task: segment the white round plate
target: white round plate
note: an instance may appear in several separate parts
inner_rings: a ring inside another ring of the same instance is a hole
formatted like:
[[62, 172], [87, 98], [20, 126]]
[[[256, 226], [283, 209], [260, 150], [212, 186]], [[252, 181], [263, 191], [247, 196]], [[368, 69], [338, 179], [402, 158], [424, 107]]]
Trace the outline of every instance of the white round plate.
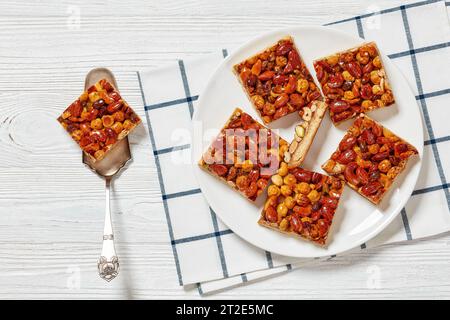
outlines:
[[[309, 242], [268, 229], [257, 224], [263, 206], [264, 196], [260, 196], [256, 204], [251, 203], [225, 184], [194, 165], [194, 170], [203, 193], [211, 207], [225, 224], [239, 236], [256, 246], [273, 253], [294, 257], [317, 257], [333, 255], [349, 250], [366, 242], [380, 232], [394, 219], [404, 206], [412, 193], [420, 171], [423, 147], [423, 131], [421, 118], [414, 95], [400, 71], [395, 67], [391, 60], [382, 54], [382, 59], [395, 96], [396, 101], [394, 105], [371, 112], [370, 116], [416, 147], [420, 156], [409, 162], [405, 171], [397, 179], [379, 206], [375, 206], [348, 187], [346, 187], [335, 215], [329, 236], [327, 247], [323, 248]], [[365, 40], [325, 27], [297, 27], [269, 33], [250, 41], [225, 59], [214, 73], [208, 83], [198, 102], [193, 119], [202, 123], [203, 132], [212, 131], [217, 134], [237, 106], [262, 123], [262, 121], [251, 105], [238, 80], [232, 71], [234, 65], [270, 46], [286, 35], [292, 36], [304, 61], [315, 78], [312, 60], [362, 44]], [[304, 168], [324, 173], [320, 167], [335, 149], [352, 121], [347, 121], [337, 128], [332, 125], [327, 112], [303, 165]], [[274, 122], [268, 127], [279, 130], [279, 135], [288, 141], [292, 141], [295, 126], [299, 116], [295, 113], [285, 118]], [[212, 140], [212, 136], [204, 137], [194, 135], [192, 153], [195, 162], [199, 159]]]

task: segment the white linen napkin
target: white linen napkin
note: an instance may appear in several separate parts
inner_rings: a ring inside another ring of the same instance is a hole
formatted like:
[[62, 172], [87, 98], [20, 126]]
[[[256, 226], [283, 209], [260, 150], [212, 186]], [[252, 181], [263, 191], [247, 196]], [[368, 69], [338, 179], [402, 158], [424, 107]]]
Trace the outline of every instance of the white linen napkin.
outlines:
[[[295, 268], [310, 263], [319, 263], [328, 259], [301, 259], [278, 256], [255, 247], [238, 237], [219, 220], [204, 198], [193, 174], [191, 164], [179, 161], [190, 157], [190, 139], [191, 119], [198, 97], [213, 71], [227, 53], [223, 51], [193, 60], [183, 61], [157, 69], [137, 72], [162, 196], [161, 204], [164, 208], [168, 225], [170, 241], [172, 247], [180, 285], [196, 284], [201, 295]], [[450, 74], [441, 67], [450, 66], [450, 25], [445, 1], [423, 1], [367, 14], [328, 24], [333, 27], [368, 40], [374, 40], [404, 74], [416, 95], [417, 106], [422, 112], [424, 127], [426, 132], [422, 171], [412, 196], [399, 216], [379, 235], [352, 252], [388, 243], [411, 240], [434, 235], [450, 230], [450, 197], [447, 178], [450, 174], [450, 127], [447, 122], [450, 115]]]

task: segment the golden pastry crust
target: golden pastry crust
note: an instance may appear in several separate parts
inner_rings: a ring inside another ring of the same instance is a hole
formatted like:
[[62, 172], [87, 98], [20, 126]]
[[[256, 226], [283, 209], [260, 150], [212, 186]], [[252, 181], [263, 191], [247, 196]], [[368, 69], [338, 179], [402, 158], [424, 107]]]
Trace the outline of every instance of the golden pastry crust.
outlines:
[[294, 138], [290, 145], [288, 150], [285, 154], [284, 160], [287, 162], [290, 168], [299, 167], [303, 162], [313, 142], [314, 138], [321, 123], [328, 107], [326, 103], [322, 101], [314, 101], [310, 107], [305, 107], [302, 111], [303, 120], [295, 129]]

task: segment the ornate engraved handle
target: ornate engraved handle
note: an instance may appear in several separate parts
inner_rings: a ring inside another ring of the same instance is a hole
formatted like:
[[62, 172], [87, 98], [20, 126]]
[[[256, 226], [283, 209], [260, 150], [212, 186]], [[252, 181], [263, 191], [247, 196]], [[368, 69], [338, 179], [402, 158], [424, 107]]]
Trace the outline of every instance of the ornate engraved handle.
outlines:
[[114, 237], [111, 219], [110, 208], [110, 191], [111, 177], [106, 177], [106, 203], [105, 220], [103, 238], [103, 245], [102, 249], [101, 256], [98, 261], [98, 269], [100, 277], [109, 282], [117, 276], [119, 271], [119, 263], [118, 258], [116, 255], [114, 244]]

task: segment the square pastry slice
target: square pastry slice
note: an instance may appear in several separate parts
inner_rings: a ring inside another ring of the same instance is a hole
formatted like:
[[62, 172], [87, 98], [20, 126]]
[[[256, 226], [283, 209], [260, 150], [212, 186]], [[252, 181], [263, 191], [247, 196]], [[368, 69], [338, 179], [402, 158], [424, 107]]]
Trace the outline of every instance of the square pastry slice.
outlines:
[[305, 107], [309, 106], [314, 101], [322, 98], [321, 94], [305, 64], [301, 58], [297, 49], [291, 37], [287, 37], [280, 40], [274, 45], [246, 60], [234, 66], [233, 68], [250, 100], [266, 124], [283, 117], [291, 113], [300, 111]]
[[119, 141], [126, 137], [141, 121], [139, 117], [122, 98], [118, 91], [107, 81], [104, 78], [92, 86], [86, 91], [65, 110], [57, 119], [60, 123], [86, 154], [90, 156], [94, 162], [103, 159], [109, 150]]
[[387, 78], [378, 49], [374, 41], [348, 50], [334, 54], [314, 62], [314, 67], [324, 95], [329, 106], [330, 114], [333, 123], [337, 124], [343, 121], [354, 117], [362, 113], [366, 113], [372, 110], [388, 106], [394, 103], [394, 97]]
[[306, 170], [301, 168], [289, 168], [285, 162], [282, 162], [277, 174], [271, 177], [272, 182], [267, 191], [268, 196], [258, 223], [262, 225], [290, 235], [299, 236], [320, 245], [325, 245], [336, 209], [338, 205], [344, 186], [344, 182], [338, 178], [324, 175]]
[[330, 159], [325, 162], [322, 167], [328, 174], [337, 176], [345, 180], [350, 187], [369, 200], [374, 204], [378, 204], [389, 189], [395, 179], [404, 169], [410, 157], [418, 154], [416, 148], [397, 136], [389, 130], [365, 115], [361, 114], [359, 117], [349, 129]]
[[223, 128], [199, 161], [199, 166], [225, 183], [237, 191], [250, 201], [254, 201], [265, 189], [271, 176], [278, 170], [281, 159], [281, 155], [287, 150], [287, 142], [268, 129], [264, 127], [247, 114], [237, 107]]

